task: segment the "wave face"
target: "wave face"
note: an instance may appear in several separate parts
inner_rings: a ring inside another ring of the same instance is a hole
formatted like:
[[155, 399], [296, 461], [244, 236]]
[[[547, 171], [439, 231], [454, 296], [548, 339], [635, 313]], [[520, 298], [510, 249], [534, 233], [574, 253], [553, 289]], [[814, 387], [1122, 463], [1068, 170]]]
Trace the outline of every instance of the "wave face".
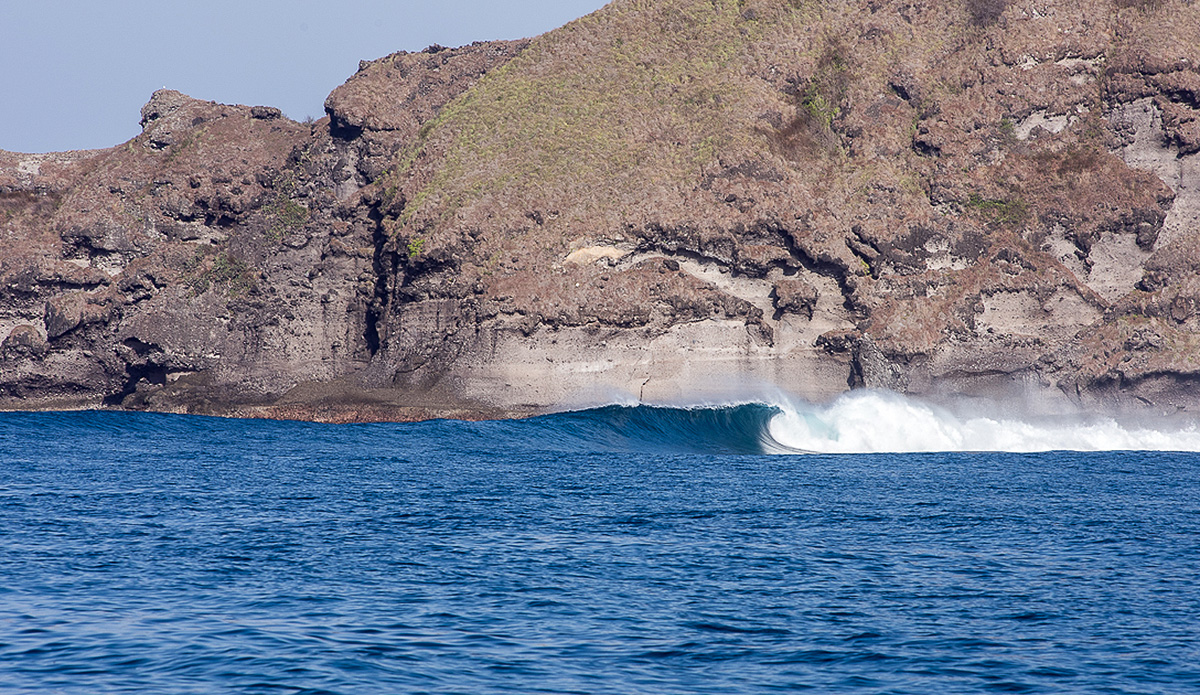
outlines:
[[518, 423], [512, 434], [519, 438], [525, 438], [529, 425], [542, 430], [541, 441], [549, 448], [570, 451], [589, 450], [662, 453], [762, 454], [779, 447], [771, 439], [769, 429], [772, 419], [781, 411], [771, 405], [753, 403], [722, 406], [679, 408], [670, 407], [613, 405], [593, 409], [549, 415]]
[[776, 402], [678, 407], [614, 405], [535, 418], [502, 433], [519, 439], [528, 435], [530, 426], [538, 430], [542, 448], [566, 451], [592, 450], [637, 452], [753, 454], [954, 452], [961, 451], [1022, 452], [1059, 451], [1200, 451], [1200, 433], [1194, 424], [1187, 427], [1128, 425], [1109, 417], [1078, 414], [1051, 417], [1014, 414], [966, 415], [889, 392], [855, 391], [823, 406], [777, 398]]

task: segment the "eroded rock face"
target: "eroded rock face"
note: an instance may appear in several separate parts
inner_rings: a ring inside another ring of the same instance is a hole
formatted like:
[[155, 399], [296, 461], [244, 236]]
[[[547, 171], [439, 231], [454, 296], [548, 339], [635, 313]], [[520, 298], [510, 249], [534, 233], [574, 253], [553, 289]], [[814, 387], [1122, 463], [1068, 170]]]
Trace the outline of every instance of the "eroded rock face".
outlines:
[[342, 190], [351, 191], [378, 178], [393, 161], [400, 149], [415, 142], [422, 126], [434, 118], [446, 104], [472, 86], [487, 73], [508, 62], [528, 45], [528, 41], [482, 42], [455, 49], [432, 46], [419, 53], [397, 53], [372, 61], [362, 61], [357, 73], [330, 94], [325, 103], [331, 134], [350, 144], [348, 151], [352, 153], [355, 186], [345, 186]]
[[[21, 408], [114, 406], [212, 414], [270, 414], [338, 420], [426, 417], [436, 413], [499, 413], [477, 403], [464, 410], [447, 409], [451, 398], [436, 398], [432, 407], [394, 391], [374, 395], [361, 377], [379, 346], [375, 325], [384, 309], [383, 276], [393, 271], [375, 206], [360, 194], [364, 181], [361, 164], [381, 141], [391, 156], [406, 136], [376, 136], [368, 125], [350, 140], [326, 118], [310, 126], [289, 121], [275, 108], [233, 106], [195, 100], [175, 91], [161, 90], [142, 108], [142, 135], [112, 150], [44, 155], [0, 153], [0, 336], [0, 406]], [[438, 88], [408, 95], [407, 105], [426, 119], [521, 44], [504, 43], [463, 48], [468, 57], [485, 54], [491, 62], [472, 61], [457, 71], [450, 50], [436, 63], [423, 62], [409, 74], [422, 86], [422, 69], [436, 78]], [[352, 84], [357, 87], [373, 79], [367, 67]]]
[[826, 9], [782, 0], [618, 2], [535, 40], [397, 54], [367, 63], [326, 101], [328, 117], [309, 126], [291, 122], [273, 108], [220, 105], [160, 90], [142, 110], [143, 135], [112, 150], [46, 155], [0, 154], [0, 402], [6, 407], [114, 406], [193, 412], [346, 420], [499, 416], [631, 397], [660, 402], [757, 395], [770, 387], [818, 400], [854, 387], [889, 388], [916, 394], [1012, 396], [1034, 388], [1077, 402], [1197, 410], [1200, 265], [1200, 7], [1178, 0], [919, 3], [861, 0]]

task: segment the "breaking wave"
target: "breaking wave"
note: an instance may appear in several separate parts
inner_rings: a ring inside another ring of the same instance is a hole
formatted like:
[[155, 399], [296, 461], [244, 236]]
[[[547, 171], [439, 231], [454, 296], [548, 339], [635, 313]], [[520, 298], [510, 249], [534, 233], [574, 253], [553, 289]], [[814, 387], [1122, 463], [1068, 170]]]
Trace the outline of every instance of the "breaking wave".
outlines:
[[[446, 447], [487, 457], [552, 453], [611, 452], [674, 454], [847, 454], [933, 452], [1158, 451], [1200, 452], [1200, 422], [1169, 418], [1129, 420], [1092, 413], [1063, 413], [1047, 407], [956, 406], [944, 407], [884, 391], [853, 391], [825, 404], [812, 404], [779, 396], [735, 402], [682, 406], [615, 404], [518, 420], [471, 422], [441, 420], [401, 425], [384, 423], [338, 426], [291, 422], [221, 420], [215, 445], [242, 440], [265, 452], [278, 450], [279, 443], [300, 435], [325, 444], [347, 436], [369, 436], [384, 448], [435, 457]], [[93, 452], [105, 456], [141, 444], [159, 449], [203, 450], [195, 436], [196, 427], [213, 428], [207, 417], [93, 411], [62, 413], [5, 413], [0, 419], [0, 443], [31, 425], [64, 442], [101, 433], [121, 436], [109, 440], [114, 452]]]
[[672, 407], [616, 405], [537, 418], [543, 426], [558, 430], [559, 439], [609, 450], [751, 454], [955, 452], [980, 451], [1008, 452], [1149, 450], [1160, 451], [1200, 451], [1200, 432], [1195, 423], [1128, 424], [1106, 416], [1075, 414], [1057, 416], [1009, 414], [964, 414], [892, 393], [875, 391], [854, 391], [824, 405], [789, 402]]

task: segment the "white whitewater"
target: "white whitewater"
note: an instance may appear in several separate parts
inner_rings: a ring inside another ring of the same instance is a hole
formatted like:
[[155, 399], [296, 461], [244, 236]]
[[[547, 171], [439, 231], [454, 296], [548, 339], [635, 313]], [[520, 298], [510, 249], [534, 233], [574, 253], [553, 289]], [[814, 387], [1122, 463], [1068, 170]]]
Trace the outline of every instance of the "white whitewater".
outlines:
[[846, 394], [826, 406], [789, 404], [777, 406], [782, 410], [769, 423], [769, 433], [780, 453], [794, 452], [839, 453], [981, 451], [1030, 452], [1063, 450], [1082, 451], [1153, 450], [1166, 451], [1200, 451], [1200, 433], [1194, 423], [1182, 428], [1134, 426], [1124, 425], [1112, 418], [1080, 415], [1057, 417], [958, 415], [945, 409], [887, 392], [857, 391]]

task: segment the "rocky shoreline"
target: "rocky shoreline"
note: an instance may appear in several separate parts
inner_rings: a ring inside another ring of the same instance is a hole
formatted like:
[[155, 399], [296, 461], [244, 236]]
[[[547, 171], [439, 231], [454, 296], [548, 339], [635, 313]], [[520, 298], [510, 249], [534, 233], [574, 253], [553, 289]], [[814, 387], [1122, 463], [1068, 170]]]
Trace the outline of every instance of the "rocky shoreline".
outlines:
[[325, 119], [297, 124], [270, 107], [216, 104], [162, 89], [143, 107], [141, 136], [108, 150], [45, 154], [0, 153], [0, 409], [114, 408], [335, 422], [510, 417], [621, 400], [668, 403], [744, 398], [773, 390], [820, 402], [852, 388], [882, 388], [929, 398], [1046, 399], [1075, 407], [1193, 413], [1200, 407], [1200, 7], [1178, 0], [966, 1], [934, 4], [895, 0], [847, 0], [836, 7], [780, 0], [617, 2], [537, 39], [398, 53], [369, 62], [327, 98]]

